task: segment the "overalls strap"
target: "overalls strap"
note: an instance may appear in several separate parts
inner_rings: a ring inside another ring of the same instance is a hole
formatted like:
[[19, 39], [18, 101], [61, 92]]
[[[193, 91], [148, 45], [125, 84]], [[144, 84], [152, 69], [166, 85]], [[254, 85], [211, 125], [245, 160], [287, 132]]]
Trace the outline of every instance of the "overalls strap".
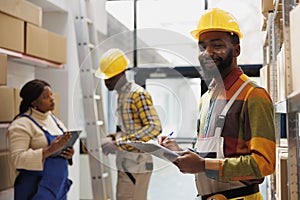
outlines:
[[228, 111], [236, 99], [237, 97], [249, 82], [251, 82], [250, 78], [249, 80], [245, 81], [240, 87], [234, 94], [227, 103], [223, 109], [221, 113], [221, 114], [218, 115], [218, 117], [216, 125], [216, 129], [215, 136], [221, 136], [221, 133], [225, 122], [225, 118]]

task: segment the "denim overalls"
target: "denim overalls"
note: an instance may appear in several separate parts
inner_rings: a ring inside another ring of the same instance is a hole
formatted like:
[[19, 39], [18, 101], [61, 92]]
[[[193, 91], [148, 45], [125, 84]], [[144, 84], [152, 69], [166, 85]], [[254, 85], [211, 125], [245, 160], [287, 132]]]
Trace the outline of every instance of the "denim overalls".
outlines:
[[[21, 169], [18, 169], [20, 172], [16, 179], [14, 186], [14, 199], [17, 200], [66, 200], [66, 195], [70, 188], [72, 181], [68, 179], [68, 162], [65, 158], [57, 156], [58, 157], [49, 157], [45, 159], [44, 164], [44, 169], [41, 171], [37, 171]], [[27, 117], [43, 131], [47, 139], [48, 145], [57, 137], [52, 135], [40, 125], [31, 117], [25, 114], [21, 114], [20, 117]], [[63, 129], [59, 125], [54, 117], [51, 115], [52, 118], [63, 133]]]

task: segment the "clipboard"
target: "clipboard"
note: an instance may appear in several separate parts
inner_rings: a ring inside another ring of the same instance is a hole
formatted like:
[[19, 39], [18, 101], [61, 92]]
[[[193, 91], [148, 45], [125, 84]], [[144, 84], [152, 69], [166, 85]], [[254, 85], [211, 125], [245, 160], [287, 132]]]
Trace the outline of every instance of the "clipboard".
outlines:
[[177, 153], [168, 149], [167, 148], [155, 143], [144, 142], [132, 141], [128, 141], [127, 144], [136, 148], [144, 152], [150, 153], [151, 154], [157, 157], [167, 161], [172, 162], [176, 160], [179, 156]]
[[67, 134], [67, 132], [71, 133], [71, 137], [67, 144], [59, 151], [51, 155], [53, 157], [59, 156], [61, 153], [69, 147], [72, 147], [79, 137], [79, 136], [82, 131], [83, 130], [76, 130], [72, 131], [65, 131]]

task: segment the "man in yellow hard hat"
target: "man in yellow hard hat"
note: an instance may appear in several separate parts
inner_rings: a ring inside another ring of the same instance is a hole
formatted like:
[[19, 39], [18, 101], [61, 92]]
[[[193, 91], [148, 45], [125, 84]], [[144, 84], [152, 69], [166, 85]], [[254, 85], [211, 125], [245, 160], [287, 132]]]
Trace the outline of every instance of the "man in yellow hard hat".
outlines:
[[[265, 176], [272, 174], [275, 169], [276, 155], [275, 157], [276, 147], [274, 129], [274, 111], [272, 101], [267, 91], [250, 80], [237, 65], [237, 58], [240, 54], [240, 40], [242, 36], [239, 26], [235, 18], [229, 13], [221, 9], [213, 8], [206, 11], [200, 18], [197, 29], [191, 32], [192, 36], [198, 41], [199, 51], [200, 49], [198, 58], [200, 63], [202, 77], [208, 80], [213, 79], [210, 83], [207, 91], [201, 98], [200, 106], [198, 138], [196, 148], [182, 151], [180, 155], [174, 162], [181, 172], [195, 174], [198, 193], [197, 199], [223, 199], [264, 200], [259, 190], [259, 184], [263, 182]], [[167, 142], [163, 142], [164, 136], [159, 140], [161, 145], [165, 146], [170, 149], [177, 151], [181, 150], [174, 140], [167, 140]]]
[[118, 132], [109, 136], [113, 139], [102, 144], [103, 154], [116, 153], [116, 163], [118, 170], [117, 190], [116, 193], [117, 200], [147, 200], [147, 195], [148, 187], [153, 168], [152, 156], [149, 154], [140, 152], [140, 151], [128, 145], [128, 141], [141, 141], [146, 142], [158, 136], [161, 132], [161, 124], [158, 116], [153, 104], [150, 94], [142, 87], [133, 82], [129, 82], [126, 77], [125, 70], [129, 64], [129, 60], [122, 50], [113, 48], [103, 54], [100, 60], [100, 65], [97, 74], [105, 80], [105, 84], [109, 91], [116, 90], [118, 94], [117, 106], [118, 120]]

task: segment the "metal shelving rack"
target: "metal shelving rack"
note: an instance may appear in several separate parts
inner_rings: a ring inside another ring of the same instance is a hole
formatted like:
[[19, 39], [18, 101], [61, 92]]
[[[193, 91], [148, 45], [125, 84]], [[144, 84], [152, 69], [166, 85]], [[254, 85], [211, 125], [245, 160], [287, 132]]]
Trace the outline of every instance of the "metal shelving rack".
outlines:
[[[267, 13], [265, 23], [266, 23], [263, 27], [267, 33], [264, 48], [264, 65], [269, 66], [269, 80], [270, 78], [269, 91], [275, 106], [275, 120], [276, 140], [277, 146], [280, 146], [281, 137], [280, 130], [281, 123], [286, 123], [287, 127], [286, 129], [287, 133], [288, 165], [288, 199], [299, 199], [299, 193], [300, 189], [299, 187], [300, 165], [298, 161], [300, 159], [299, 150], [299, 122], [300, 104], [298, 103], [300, 99], [300, 94], [287, 97], [284, 101], [278, 101], [277, 86], [277, 55], [281, 50], [284, 51], [285, 85], [285, 94], [291, 94], [293, 89], [292, 87], [291, 64], [291, 52], [290, 29], [290, 22], [289, 18], [290, 12], [296, 4], [295, 0], [274, 0], [274, 10]], [[271, 199], [281, 198], [273, 195], [276, 189], [275, 181], [276, 175], [274, 174], [271, 179]], [[286, 115], [286, 121], [284, 122], [280, 121], [280, 115]]]

